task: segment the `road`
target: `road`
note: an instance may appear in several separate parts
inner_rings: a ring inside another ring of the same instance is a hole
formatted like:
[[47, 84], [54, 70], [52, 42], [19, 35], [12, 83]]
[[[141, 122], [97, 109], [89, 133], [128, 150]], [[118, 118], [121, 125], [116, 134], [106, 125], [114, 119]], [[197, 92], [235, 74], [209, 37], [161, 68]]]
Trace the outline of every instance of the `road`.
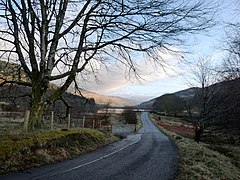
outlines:
[[69, 160], [36, 168], [25, 170], [21, 172], [8, 174], [0, 177], [0, 179], [44, 179], [61, 179], [98, 180], [147, 180], [152, 179], [165, 180], [173, 179], [177, 171], [178, 163], [178, 152], [175, 144], [166, 136], [149, 120], [147, 112], [143, 112], [141, 115], [143, 126], [139, 131], [139, 132], [133, 135], [129, 135], [127, 138], [91, 153], [87, 153], [71, 160]]

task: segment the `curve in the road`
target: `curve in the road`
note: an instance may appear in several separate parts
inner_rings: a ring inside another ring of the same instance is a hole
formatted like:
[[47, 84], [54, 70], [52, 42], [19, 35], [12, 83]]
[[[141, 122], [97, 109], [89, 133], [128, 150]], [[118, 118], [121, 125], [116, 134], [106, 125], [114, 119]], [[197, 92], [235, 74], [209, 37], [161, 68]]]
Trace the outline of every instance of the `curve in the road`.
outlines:
[[37, 168], [30, 169], [19, 173], [12, 173], [0, 176], [0, 179], [69, 179], [92, 180], [116, 180], [120, 179], [133, 180], [146, 180], [150, 179], [153, 180], [158, 179], [163, 180], [174, 179], [178, 168], [178, 153], [176, 145], [153, 124], [149, 119], [147, 111], [140, 114], [143, 125], [138, 134], [130, 135], [125, 139], [94, 152], [82, 155], [77, 158], [55, 164], [48, 165]]

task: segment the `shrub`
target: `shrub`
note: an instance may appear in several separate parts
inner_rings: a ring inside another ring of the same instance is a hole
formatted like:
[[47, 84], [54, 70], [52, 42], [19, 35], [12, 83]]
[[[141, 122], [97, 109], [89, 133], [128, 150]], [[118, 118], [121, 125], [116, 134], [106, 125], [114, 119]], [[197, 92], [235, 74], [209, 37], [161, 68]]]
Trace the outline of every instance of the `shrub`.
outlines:
[[126, 123], [131, 124], [136, 124], [137, 123], [137, 119], [136, 112], [134, 112], [130, 107], [129, 109], [125, 109], [123, 113], [124, 118], [126, 122]]

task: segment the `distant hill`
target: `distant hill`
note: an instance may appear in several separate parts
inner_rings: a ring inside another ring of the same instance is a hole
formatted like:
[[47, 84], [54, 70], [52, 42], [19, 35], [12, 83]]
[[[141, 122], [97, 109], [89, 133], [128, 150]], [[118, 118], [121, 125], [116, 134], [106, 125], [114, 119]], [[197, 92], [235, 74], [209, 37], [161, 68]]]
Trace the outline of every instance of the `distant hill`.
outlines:
[[[86, 108], [83, 108], [84, 105], [85, 107], [86, 99], [94, 98], [95, 102], [98, 107], [105, 105], [116, 107], [121, 107], [134, 105], [134, 102], [130, 100], [124, 98], [111, 96], [107, 96], [87, 91], [83, 89], [80, 90], [82, 95], [82, 97], [77, 91], [76, 93], [74, 89], [69, 88], [64, 94], [64, 96], [69, 103], [74, 107], [82, 111], [86, 111]], [[28, 87], [21, 86], [15, 85], [11, 86], [5, 85], [4, 87], [0, 87], [0, 103], [1, 101], [4, 105], [4, 102], [12, 103], [11, 101], [18, 106], [22, 110], [29, 108], [30, 96], [26, 96], [26, 93], [27, 94], [31, 95], [31, 89]], [[18, 65], [13, 63], [8, 63], [4, 61], [0, 61], [0, 78], [6, 78], [10, 80], [15, 79], [17, 80], [18, 76]], [[49, 92], [50, 94], [53, 90], [58, 88], [58, 86], [54, 84], [50, 84]], [[21, 79], [26, 79], [25, 75], [24, 77], [24, 73], [22, 70], [21, 75]], [[57, 102], [59, 109], [63, 108], [65, 108], [58, 103]], [[20, 98], [15, 98], [18, 96], [23, 96]]]
[[216, 134], [222, 133], [225, 135], [230, 134], [238, 140], [240, 137], [240, 123], [239, 119], [240, 115], [240, 78], [237, 79], [219, 82], [210, 86], [202, 93], [202, 89], [198, 88], [191, 88], [176, 92], [171, 94], [166, 94], [142, 103], [135, 107], [142, 108], [146, 108], [156, 112], [161, 115], [166, 115], [184, 117], [184, 119], [188, 121], [193, 123], [200, 122], [204, 124], [206, 139], [209, 139], [206, 134], [216, 136]]
[[[31, 107], [31, 89], [28, 87], [16, 85], [5, 85], [1, 87], [0, 88], [0, 103], [3, 104], [1, 108], [0, 109], [4, 111], [16, 111], [23, 112]], [[86, 98], [85, 98], [71, 94], [72, 93], [65, 92], [63, 95], [64, 98], [69, 104], [72, 108], [70, 110], [71, 114], [76, 115], [79, 113], [84, 112], [90, 112], [94, 111], [96, 107], [95, 104], [91, 103], [87, 103], [87, 102]], [[53, 110], [58, 114], [64, 114], [66, 111], [66, 107], [62, 101], [58, 100], [53, 103], [53, 105], [47, 110], [49, 111], [53, 111]], [[53, 90], [49, 89], [47, 92], [47, 96], [48, 95], [52, 94]]]
[[201, 88], [193, 87], [191, 88], [190, 88], [183, 90], [173, 93], [175, 95], [181, 98], [190, 98], [194, 97], [199, 90]]
[[[132, 100], [130, 100], [125, 98], [114, 96], [108, 96], [99, 94], [82, 89], [80, 90], [82, 95], [87, 98], [94, 98], [95, 102], [100, 105], [105, 105], [114, 107], [118, 107], [131, 106], [136, 104], [137, 103]], [[80, 94], [73, 89], [69, 88], [67, 92], [69, 92], [76, 95], [80, 96]]]
[[144, 108], [148, 109], [157, 110], [159, 106], [163, 106], [162, 104], [166, 102], [167, 100], [171, 101], [175, 101], [179, 100], [179, 98], [185, 99], [192, 98], [194, 97], [199, 89], [200, 88], [192, 87], [194, 88], [190, 88], [173, 93], [169, 94], [165, 94], [150, 100], [142, 103], [136, 106], [139, 108]]
[[149, 109], [153, 109], [153, 105], [157, 98], [153, 98], [155, 99], [152, 99], [148, 101], [146, 101], [136, 106], [138, 108], [143, 108], [146, 109], [144, 108]]

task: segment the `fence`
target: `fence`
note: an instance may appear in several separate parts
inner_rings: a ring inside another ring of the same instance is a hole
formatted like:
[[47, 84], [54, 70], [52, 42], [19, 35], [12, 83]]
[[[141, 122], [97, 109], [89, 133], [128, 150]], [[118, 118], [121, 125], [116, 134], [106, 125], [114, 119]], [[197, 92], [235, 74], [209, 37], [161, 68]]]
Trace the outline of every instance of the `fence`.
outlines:
[[[52, 111], [43, 117], [44, 124], [44, 128], [47, 130], [69, 129], [72, 128], [89, 128], [102, 130], [110, 132], [112, 132], [112, 127], [111, 123], [108, 119], [109, 115], [104, 114], [84, 113], [79, 116], [73, 116], [70, 114], [68, 114], [67, 118], [63, 118], [56, 114]], [[29, 111], [25, 111], [27, 112], [0, 112], [0, 134], [9, 134], [7, 133], [14, 134], [20, 132], [20, 131], [27, 132], [29, 128], [28, 129], [29, 119]]]
[[[111, 119], [112, 114], [100, 113], [84, 113], [78, 116], [70, 114], [65, 118], [58, 116], [58, 114], [52, 111], [43, 117], [44, 121], [44, 127], [46, 131], [53, 130], [63, 129], [80, 128], [89, 128], [101, 130], [115, 133], [119, 133], [132, 132], [136, 129], [135, 125], [131, 125], [124, 123], [123, 117], [115, 121], [123, 121], [120, 123], [114, 123]], [[21, 132], [27, 132], [28, 130], [29, 111], [24, 112], [0, 112], [0, 134], [5, 134]], [[119, 118], [121, 116], [118, 114]]]
[[[102, 130], [111, 131], [112, 130], [111, 123], [107, 120], [107, 116], [105, 115], [90, 113], [86, 113], [76, 117], [77, 116], [73, 116], [70, 114], [68, 114], [67, 118], [63, 118], [56, 115], [55, 114], [53, 110], [51, 113], [52, 114], [42, 117], [44, 118], [45, 126], [49, 127], [51, 131], [52, 130], [61, 129], [80, 128], [87, 128], [98, 129]], [[28, 116], [26, 115], [25, 116], [24, 122], [28, 122]], [[27, 114], [27, 110], [26, 113], [24, 113]]]

